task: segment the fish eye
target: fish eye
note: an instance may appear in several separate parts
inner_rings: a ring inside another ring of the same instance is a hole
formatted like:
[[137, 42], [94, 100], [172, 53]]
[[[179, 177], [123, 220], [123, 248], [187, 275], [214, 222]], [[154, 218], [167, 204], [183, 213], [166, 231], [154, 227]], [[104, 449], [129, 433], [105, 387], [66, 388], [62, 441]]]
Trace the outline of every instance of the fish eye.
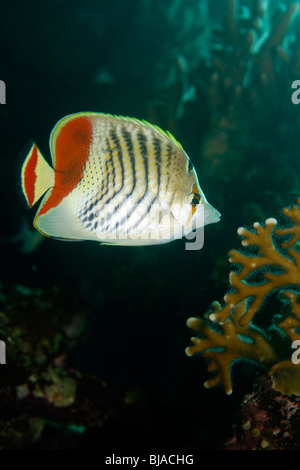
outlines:
[[188, 202], [194, 207], [200, 204], [201, 202], [201, 198], [199, 194], [194, 192], [193, 192], [189, 194], [188, 198]]

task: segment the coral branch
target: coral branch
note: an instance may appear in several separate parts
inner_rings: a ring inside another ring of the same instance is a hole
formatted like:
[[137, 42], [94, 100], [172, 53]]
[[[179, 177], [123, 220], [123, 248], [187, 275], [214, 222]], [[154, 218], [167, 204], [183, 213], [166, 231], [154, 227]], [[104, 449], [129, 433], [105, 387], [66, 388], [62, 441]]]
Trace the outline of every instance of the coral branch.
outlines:
[[[275, 230], [275, 235], [280, 236], [293, 235], [288, 241], [281, 244], [282, 248], [288, 248], [296, 244], [300, 239], [300, 212], [297, 205], [295, 205], [291, 208], [293, 209], [285, 208], [282, 211], [284, 215], [294, 222], [295, 226], [291, 227], [280, 229]], [[297, 204], [300, 205], [300, 199], [298, 199]]]
[[[250, 359], [265, 367], [271, 368], [268, 374], [272, 377], [273, 388], [282, 393], [300, 395], [300, 366], [291, 359], [292, 352], [287, 351], [287, 343], [300, 339], [300, 255], [295, 246], [299, 239], [300, 231], [300, 198], [297, 203], [290, 209], [285, 208], [282, 212], [294, 225], [289, 227], [273, 229], [277, 224], [276, 219], [267, 219], [264, 226], [256, 222], [252, 231], [240, 227], [237, 232], [243, 237], [242, 244], [247, 250], [245, 254], [235, 250], [230, 251], [230, 262], [241, 267], [238, 272], [232, 271], [229, 276], [230, 284], [235, 290], [224, 297], [225, 304], [223, 308], [215, 301], [212, 311], [205, 320], [189, 318], [186, 325], [200, 333], [201, 338], [192, 337], [193, 345], [185, 349], [188, 356], [200, 353], [210, 360], [208, 370], [217, 374], [204, 383], [209, 388], [221, 383], [228, 395], [232, 390], [230, 371], [231, 366], [237, 359], [244, 358]], [[272, 322], [267, 334], [255, 326], [251, 321], [269, 295], [277, 290], [288, 299], [291, 313], [286, 316], [286, 308], [282, 309], [281, 320], [277, 326]], [[287, 241], [279, 240], [283, 236], [292, 237]], [[254, 282], [253, 277], [260, 277], [260, 282]], [[255, 254], [252, 247], [256, 247]]]
[[293, 292], [287, 291], [283, 294], [289, 299], [291, 305], [292, 313], [295, 315], [288, 317], [278, 325], [290, 338], [293, 341], [300, 340], [300, 333], [296, 331], [300, 328], [300, 297]]
[[232, 386], [230, 374], [231, 365], [237, 360], [243, 358], [247, 358], [265, 364], [271, 364], [277, 361], [276, 354], [264, 335], [259, 329], [254, 326], [247, 325], [243, 327], [239, 324], [240, 318], [245, 314], [245, 302], [238, 304], [235, 308], [230, 321], [226, 322], [221, 328], [221, 334], [215, 331], [203, 320], [192, 318], [188, 319], [187, 325], [198, 332], [205, 338], [203, 339], [192, 337], [193, 346], [186, 348], [186, 354], [191, 356], [197, 353], [203, 353], [203, 357], [210, 358], [208, 369], [211, 373], [217, 371], [217, 375], [204, 383], [205, 387], [210, 388], [221, 383], [227, 395], [232, 393]]
[[[211, 315], [210, 320], [218, 322], [222, 324], [226, 321], [234, 307], [243, 300], [248, 299], [252, 299], [245, 313], [240, 320], [240, 324], [243, 326], [249, 323], [255, 314], [260, 308], [265, 298], [272, 292], [277, 289], [290, 285], [300, 285], [300, 255], [294, 248], [287, 251], [288, 256], [278, 251], [273, 242], [272, 235], [273, 230], [277, 223], [276, 219], [267, 219], [263, 228], [257, 221], [254, 225], [254, 232], [241, 228], [238, 229], [238, 234], [244, 237], [241, 244], [246, 247], [251, 246], [257, 247], [259, 256], [247, 256], [235, 250], [230, 251], [230, 262], [241, 266], [241, 270], [237, 274], [232, 271], [229, 276], [230, 284], [236, 290], [224, 296], [225, 305], [220, 311]], [[298, 205], [290, 209], [285, 209], [283, 213], [295, 223], [295, 226], [283, 229], [276, 229], [275, 234], [280, 235], [293, 234], [292, 241], [298, 240], [300, 233], [300, 213]], [[263, 274], [263, 283], [249, 283], [248, 276], [259, 272], [263, 268], [267, 269]], [[284, 246], [291, 246], [290, 240]]]
[[[274, 389], [286, 395], [300, 395], [300, 365], [289, 359], [274, 364], [269, 373], [272, 379]], [[299, 331], [300, 325], [300, 297], [293, 292], [287, 291], [283, 294], [289, 299], [293, 315], [288, 317], [278, 325], [285, 333], [290, 338], [292, 342], [300, 340], [300, 335]]]

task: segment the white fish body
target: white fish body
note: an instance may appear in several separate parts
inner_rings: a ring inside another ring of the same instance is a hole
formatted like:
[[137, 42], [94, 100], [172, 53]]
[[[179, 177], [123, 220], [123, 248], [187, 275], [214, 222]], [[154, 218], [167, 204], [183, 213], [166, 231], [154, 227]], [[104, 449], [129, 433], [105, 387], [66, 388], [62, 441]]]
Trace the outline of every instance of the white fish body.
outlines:
[[34, 225], [43, 235], [68, 240], [91, 240], [121, 245], [146, 245], [164, 243], [180, 238], [205, 225], [219, 221], [220, 215], [207, 201], [201, 188], [194, 168], [185, 152], [173, 136], [148, 123], [131, 118], [117, 117], [100, 113], [85, 112], [66, 116], [57, 123], [50, 136], [50, 146], [53, 168], [49, 166], [35, 144], [31, 146], [22, 168], [21, 177], [23, 192], [30, 208], [44, 195], [34, 220]]

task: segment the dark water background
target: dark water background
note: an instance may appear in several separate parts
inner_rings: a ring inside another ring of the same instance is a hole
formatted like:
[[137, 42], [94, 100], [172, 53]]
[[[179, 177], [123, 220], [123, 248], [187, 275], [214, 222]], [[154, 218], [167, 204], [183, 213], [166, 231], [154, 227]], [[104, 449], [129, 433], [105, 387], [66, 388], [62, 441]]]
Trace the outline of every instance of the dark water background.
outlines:
[[[235, 131], [244, 137], [218, 166], [202, 163], [202, 147], [213, 126], [207, 94], [213, 69], [209, 60], [210, 49], [204, 28], [223, 18], [226, 1], [201, 2], [209, 22], [197, 18], [199, 1], [187, 0], [178, 3], [180, 12], [190, 8], [197, 12], [191, 25], [185, 24], [183, 12], [168, 18], [167, 11], [175, 2], [151, 2], [136, 0], [4, 1], [0, 8], [0, 79], [6, 83], [6, 105], [0, 105], [0, 159], [1, 237], [11, 237], [20, 230], [25, 218], [31, 223], [37, 209], [26, 211], [20, 201], [16, 184], [17, 160], [28, 139], [33, 139], [49, 160], [48, 140], [52, 128], [61, 117], [78, 111], [97, 111], [146, 119], [172, 131], [190, 156], [198, 172], [200, 183], [210, 203], [222, 213], [221, 223], [206, 227], [204, 248], [200, 251], [186, 251], [184, 240], [156, 247], [132, 248], [101, 246], [91, 242], [69, 243], [46, 239], [37, 250], [29, 254], [18, 253], [15, 245], [1, 243], [1, 283], [6, 286], [20, 285], [44, 289], [53, 286], [65, 287], [87, 299], [93, 315], [91, 333], [69, 353], [68, 365], [101, 378], [117, 389], [134, 392], [141, 398], [137, 413], [82, 434], [77, 448], [98, 448], [101, 442], [104, 449], [216, 449], [223, 446], [237, 418], [242, 396], [252, 388], [252, 379], [244, 376], [238, 365], [234, 370], [234, 394], [227, 398], [221, 388], [205, 390], [202, 383], [208, 376], [204, 359], [187, 358], [183, 350], [190, 342], [191, 333], [185, 324], [188, 317], [203, 314], [213, 300], [222, 300], [228, 285], [227, 250], [240, 247], [236, 229], [242, 225], [249, 225], [261, 217], [276, 217], [283, 206], [292, 203], [299, 187], [298, 108], [290, 103], [290, 84], [300, 76], [290, 71], [278, 78], [263, 126], [254, 134], [256, 120], [264, 119], [254, 113], [245, 116], [252, 126], [252, 132]], [[183, 87], [175, 65], [183, 55], [189, 66], [189, 83], [196, 86], [196, 99], [187, 102], [180, 117], [174, 116]], [[198, 39], [194, 31], [203, 32]]]

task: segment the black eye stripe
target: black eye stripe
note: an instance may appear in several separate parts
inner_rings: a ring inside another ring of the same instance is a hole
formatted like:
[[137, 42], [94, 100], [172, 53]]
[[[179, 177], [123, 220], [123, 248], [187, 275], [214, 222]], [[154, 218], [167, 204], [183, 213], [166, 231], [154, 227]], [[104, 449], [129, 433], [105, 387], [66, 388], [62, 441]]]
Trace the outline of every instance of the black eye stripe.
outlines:
[[191, 193], [189, 196], [189, 202], [192, 206], [196, 206], [200, 204], [201, 199], [200, 195], [197, 193]]

